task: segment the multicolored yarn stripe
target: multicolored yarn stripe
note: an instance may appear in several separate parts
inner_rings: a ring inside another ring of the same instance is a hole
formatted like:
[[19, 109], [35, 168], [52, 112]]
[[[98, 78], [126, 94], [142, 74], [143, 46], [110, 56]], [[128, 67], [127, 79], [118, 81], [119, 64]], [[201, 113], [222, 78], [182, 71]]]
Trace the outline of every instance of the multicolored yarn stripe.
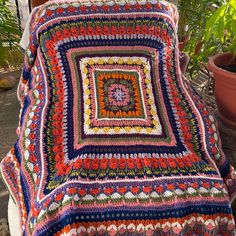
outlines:
[[167, 235], [171, 236], [184, 235], [226, 235], [231, 236], [235, 235], [235, 225], [230, 204], [235, 199], [235, 172], [226, 159], [222, 151], [215, 121], [195, 91], [185, 82], [180, 70], [178, 46], [176, 31], [177, 14], [174, 6], [164, 1], [152, 0], [136, 0], [72, 1], [51, 1], [45, 4], [36, 11], [31, 24], [31, 36], [24, 63], [24, 67], [18, 93], [22, 106], [18, 131], [19, 139], [1, 164], [2, 175], [20, 211], [22, 230], [23, 235]]

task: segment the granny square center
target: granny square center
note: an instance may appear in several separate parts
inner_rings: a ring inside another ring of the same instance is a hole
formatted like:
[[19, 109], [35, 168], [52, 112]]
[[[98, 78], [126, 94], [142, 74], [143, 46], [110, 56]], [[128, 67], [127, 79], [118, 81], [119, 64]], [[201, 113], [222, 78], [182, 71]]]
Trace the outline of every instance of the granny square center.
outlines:
[[138, 118], [145, 119], [144, 108], [142, 101], [142, 92], [140, 86], [140, 75], [135, 71], [125, 71], [119, 70], [113, 69], [115, 70], [107, 71], [99, 70], [95, 71], [94, 75], [96, 87], [97, 101], [98, 112], [97, 113], [97, 118], [101, 120], [102, 118], [109, 119], [119, 119]]

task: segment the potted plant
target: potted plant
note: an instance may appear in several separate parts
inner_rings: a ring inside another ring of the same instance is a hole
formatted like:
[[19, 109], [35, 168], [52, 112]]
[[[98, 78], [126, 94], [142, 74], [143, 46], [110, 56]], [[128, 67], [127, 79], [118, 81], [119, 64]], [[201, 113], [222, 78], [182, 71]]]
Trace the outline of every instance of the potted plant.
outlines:
[[191, 12], [192, 10], [190, 9], [194, 9], [193, 5], [195, 5], [195, 1], [190, 0], [190, 1], [183, 0], [179, 0], [178, 3], [179, 18], [178, 27], [178, 33], [179, 47], [180, 51], [183, 51], [190, 38], [190, 29], [189, 25], [191, 21], [190, 18]]
[[217, 6], [212, 16], [208, 20], [206, 24], [204, 41], [207, 43], [215, 44], [217, 48], [218, 53], [214, 56], [210, 57], [208, 65], [209, 70], [212, 71], [214, 78], [214, 91], [218, 108], [218, 113], [223, 122], [227, 124], [236, 128], [236, 0], [228, 0]]
[[[0, 69], [6, 71], [7, 71], [17, 66], [21, 65], [22, 61], [22, 54], [19, 47], [18, 43], [20, 39], [21, 34], [19, 29], [19, 25], [17, 24], [16, 17], [13, 11], [14, 7], [9, 1], [4, 0], [0, 0]], [[14, 83], [12, 78], [1, 77], [0, 80], [0, 88], [7, 89], [11, 88]]]
[[184, 46], [183, 49], [184, 49], [186, 45], [192, 42], [192, 39], [194, 39], [194, 48], [199, 45], [200, 42], [201, 44], [201, 38], [205, 23], [206, 20], [209, 14], [209, 6], [213, 3], [214, 3], [220, 0], [216, 0], [211, 1], [207, 0], [198, 0], [200, 1], [192, 0], [187, 1], [185, 0], [179, 0], [177, 5], [178, 7], [179, 14], [178, 31], [178, 36], [180, 47]]
[[185, 52], [189, 55], [191, 59], [188, 68], [188, 73], [193, 79], [198, 73], [201, 63], [207, 63], [209, 55], [213, 54], [217, 50], [217, 46], [211, 42], [207, 42], [203, 40], [205, 32], [206, 24], [208, 20], [212, 15], [218, 5], [222, 4], [223, 0], [211, 0], [213, 1], [205, 0], [198, 0], [200, 1], [192, 0], [187, 1], [185, 0], [178, 0], [179, 19], [178, 32], [179, 44], [179, 48]]

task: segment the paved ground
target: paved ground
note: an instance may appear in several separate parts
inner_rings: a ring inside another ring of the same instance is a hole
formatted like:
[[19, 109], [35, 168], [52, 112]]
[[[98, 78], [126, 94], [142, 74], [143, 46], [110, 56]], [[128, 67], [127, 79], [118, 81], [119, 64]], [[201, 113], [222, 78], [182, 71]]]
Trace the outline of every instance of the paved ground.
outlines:
[[[17, 85], [13, 89], [8, 91], [0, 90], [0, 160], [5, 156], [10, 149], [12, 145], [16, 142], [17, 137], [15, 131], [18, 124], [18, 116], [20, 107], [16, 97], [16, 93]], [[8, 230], [7, 223], [7, 212], [8, 200], [9, 196], [7, 191], [3, 183], [0, 178], [0, 236], [9, 236]], [[15, 74], [19, 77], [19, 73], [19, 72]]]
[[[20, 107], [18, 101], [16, 97], [16, 85], [15, 88], [11, 90], [7, 91], [0, 91], [0, 161], [4, 157], [11, 147], [15, 142], [17, 138], [15, 131], [18, 124], [18, 116]], [[231, 163], [236, 167], [236, 131], [226, 127], [220, 122], [219, 123], [220, 131], [223, 144], [224, 150]], [[6, 189], [0, 179], [0, 236], [8, 236], [9, 234], [7, 228], [7, 214], [8, 194]]]

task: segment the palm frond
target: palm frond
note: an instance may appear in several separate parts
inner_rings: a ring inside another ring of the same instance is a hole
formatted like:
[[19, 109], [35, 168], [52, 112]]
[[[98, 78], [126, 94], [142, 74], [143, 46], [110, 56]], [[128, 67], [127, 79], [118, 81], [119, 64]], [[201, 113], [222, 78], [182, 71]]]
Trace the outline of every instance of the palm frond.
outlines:
[[6, 68], [10, 68], [11, 66], [18, 65], [22, 59], [19, 44], [21, 34], [20, 27], [18, 24], [16, 14], [16, 9], [15, 5], [8, 0], [0, 0], [0, 67]]

